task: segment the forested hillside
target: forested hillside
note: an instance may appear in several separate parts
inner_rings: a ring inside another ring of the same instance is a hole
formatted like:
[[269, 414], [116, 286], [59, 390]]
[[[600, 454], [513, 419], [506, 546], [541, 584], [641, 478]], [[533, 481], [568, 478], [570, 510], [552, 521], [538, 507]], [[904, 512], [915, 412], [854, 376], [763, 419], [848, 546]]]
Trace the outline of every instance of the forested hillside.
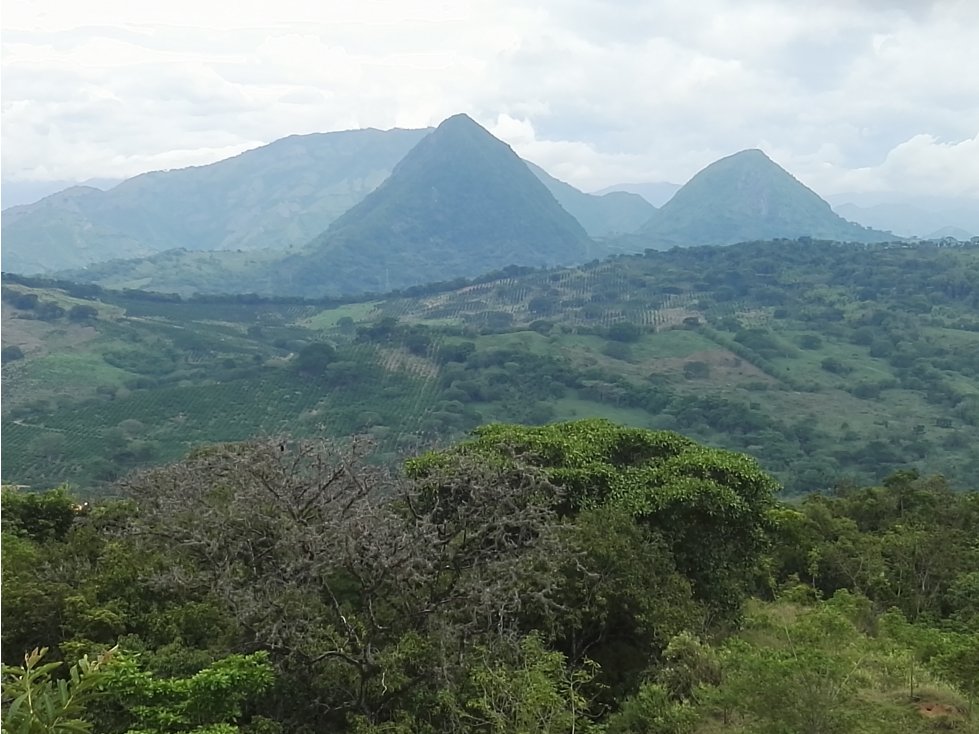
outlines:
[[66, 480], [86, 493], [97, 492], [130, 468], [178, 458], [200, 442], [243, 440], [256, 434], [371, 435], [391, 461], [417, 447], [450, 441], [491, 420], [533, 424], [598, 415], [638, 427], [678, 430], [711, 444], [752, 454], [792, 492], [877, 481], [900, 468], [944, 474], [953, 486], [967, 488], [979, 469], [979, 249], [972, 247], [863, 247], [787, 240], [730, 247], [653, 252], [562, 270], [511, 269], [477, 279], [416, 288], [375, 300], [345, 303], [245, 296], [193, 299], [6, 278], [3, 297], [3, 481], [43, 488]]
[[176, 464], [130, 475], [114, 488], [120, 499], [83, 505], [62, 489], [38, 494], [5, 489], [2, 496], [4, 729], [13, 732], [71, 731], [177, 733], [437, 732], [643, 734], [976, 732], [979, 685], [979, 493], [950, 491], [941, 478], [900, 471], [873, 488], [851, 488], [788, 505], [777, 500], [777, 484], [748, 457], [703, 446], [676, 433], [629, 429], [592, 419], [540, 428], [496, 424], [443, 451], [419, 455], [392, 472], [369, 462], [369, 446], [282, 438], [199, 448]]

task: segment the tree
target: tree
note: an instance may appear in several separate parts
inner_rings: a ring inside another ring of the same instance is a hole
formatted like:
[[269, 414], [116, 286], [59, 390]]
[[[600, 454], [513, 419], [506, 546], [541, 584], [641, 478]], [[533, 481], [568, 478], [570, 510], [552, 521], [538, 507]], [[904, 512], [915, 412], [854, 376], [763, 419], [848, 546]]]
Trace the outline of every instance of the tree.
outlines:
[[57, 320], [65, 315], [65, 309], [55, 302], [42, 302], [38, 303], [35, 309], [36, 317], [42, 320], [49, 321]]
[[89, 305], [74, 305], [68, 312], [68, 319], [74, 322], [83, 322], [97, 319], [99, 311], [94, 307]]
[[243, 717], [245, 705], [270, 688], [275, 680], [275, 673], [265, 651], [247, 655], [229, 655], [186, 677], [160, 677], [144, 671], [133, 656], [120, 653], [105, 670], [100, 683], [100, 700], [94, 708], [93, 717], [100, 725], [100, 731], [125, 731], [146, 734], [233, 734], [239, 731], [236, 722]]
[[17, 535], [22, 535], [40, 543], [52, 540], [63, 540], [76, 516], [76, 500], [69, 495], [67, 487], [64, 486], [41, 493], [19, 491], [14, 489], [4, 488], [2, 492], [2, 511], [3, 531]]
[[298, 371], [307, 375], [321, 375], [336, 358], [336, 349], [330, 344], [323, 342], [315, 342], [302, 348], [298, 354], [295, 363]]
[[863, 641], [851, 622], [831, 603], [807, 612], [789, 625], [777, 618], [758, 615], [752, 620], [752, 627], [764, 642], [752, 644], [741, 638], [732, 638], [721, 652], [722, 680], [720, 688], [703, 690], [704, 702], [733, 708], [755, 724], [750, 730], [766, 734], [789, 732], [796, 734], [842, 734], [853, 731], [857, 713], [852, 705], [857, 693], [854, 679], [863, 660]]
[[611, 325], [608, 329], [607, 335], [609, 339], [622, 342], [634, 342], [638, 341], [642, 333], [641, 328], [636, 324], [629, 322], [618, 322]]
[[174, 570], [160, 581], [175, 593], [207, 590], [244, 633], [242, 643], [270, 650], [271, 660], [290, 687], [307, 692], [290, 716], [319, 718], [337, 725], [355, 715], [372, 724], [385, 721], [407, 706], [428, 707], [439, 689], [456, 685], [464, 671], [464, 652], [479, 644], [508, 645], [519, 611], [552, 605], [548, 574], [561, 556], [547, 482], [536, 472], [468, 463], [445, 475], [435, 471], [416, 481], [406, 481], [366, 462], [367, 446], [281, 439], [203, 449], [181, 463], [132, 475], [121, 487], [138, 505], [135, 539], [148, 548], [165, 548]]
[[707, 363], [700, 361], [690, 361], [685, 363], [683, 368], [684, 376], [688, 379], [707, 379], [710, 375], [710, 367]]
[[492, 651], [478, 651], [468, 673], [466, 686], [471, 692], [466, 698], [466, 704], [456, 716], [460, 731], [482, 731], [491, 734], [510, 734], [514, 732], [538, 732], [542, 734], [561, 734], [578, 731], [584, 733], [601, 731], [589, 719], [589, 702], [581, 692], [594, 675], [595, 666], [587, 662], [576, 670], [568, 670], [564, 657], [559, 653], [547, 649], [538, 635], [531, 635], [521, 640], [512, 660], [494, 660]]
[[587, 420], [536, 427], [495, 424], [475, 429], [474, 438], [447, 452], [429, 454], [408, 462], [408, 470], [421, 476], [430, 468], [443, 468], [466, 456], [496, 465], [540, 469], [548, 480], [563, 491], [555, 501], [560, 512], [574, 515], [586, 508], [609, 505], [623, 509], [645, 527], [656, 530], [666, 542], [680, 572], [691, 581], [697, 597], [722, 616], [735, 615], [768, 542], [776, 483], [747, 456], [704, 447], [678, 434], [620, 427], [604, 420]]
[[24, 358], [24, 354], [21, 348], [15, 345], [10, 345], [2, 348], [0, 352], [0, 363], [4, 364]]

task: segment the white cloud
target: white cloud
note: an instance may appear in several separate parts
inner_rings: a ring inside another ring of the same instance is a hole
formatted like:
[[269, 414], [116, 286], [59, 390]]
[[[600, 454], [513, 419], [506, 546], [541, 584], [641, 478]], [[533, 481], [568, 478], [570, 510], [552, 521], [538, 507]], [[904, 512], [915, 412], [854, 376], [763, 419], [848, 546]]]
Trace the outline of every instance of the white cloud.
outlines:
[[957, 142], [942, 142], [927, 134], [917, 135], [894, 147], [879, 165], [852, 169], [826, 168], [826, 178], [834, 181], [834, 188], [843, 191], [886, 192], [900, 192], [918, 194], [925, 196], [961, 196], [979, 199], [979, 132], [971, 138]]
[[591, 189], [626, 180], [685, 180], [705, 164], [742, 148], [761, 147], [820, 193], [897, 187], [977, 197], [975, 139], [979, 110], [979, 69], [973, 59], [979, 4], [971, 0], [831, 0], [805, 6], [773, 0], [634, 0], [545, 0], [531, 7], [518, 0], [319, 0], [260, 0], [232, 5], [185, 0], [149, 4], [115, 0], [12, 0], [4, 5], [2, 163], [5, 180], [131, 175], [153, 166], [207, 162], [283, 135], [360, 127], [422, 127], [460, 111], [469, 113], [527, 157], [582, 188]]

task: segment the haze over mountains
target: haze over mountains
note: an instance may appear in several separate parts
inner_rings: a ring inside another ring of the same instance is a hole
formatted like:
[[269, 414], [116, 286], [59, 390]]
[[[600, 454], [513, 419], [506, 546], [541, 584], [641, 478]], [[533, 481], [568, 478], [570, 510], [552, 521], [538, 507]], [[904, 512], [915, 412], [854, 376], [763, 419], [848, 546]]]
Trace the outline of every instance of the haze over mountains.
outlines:
[[796, 237], [865, 242], [893, 240], [892, 233], [867, 229], [838, 217], [826, 202], [759, 151], [744, 151], [709, 165], [658, 209], [635, 193], [585, 194], [521, 158], [466, 115], [455, 115], [434, 130], [363, 130], [290, 137], [208, 166], [143, 174], [106, 191], [77, 186], [29, 205], [3, 211], [3, 269], [14, 273], [50, 272], [114, 287], [133, 287], [182, 292], [252, 292], [310, 296], [378, 291], [474, 275], [512, 265], [572, 265], [615, 252]]
[[836, 212], [848, 219], [871, 227], [888, 229], [901, 236], [909, 237], [934, 238], [948, 235], [963, 239], [979, 235], [979, 201], [962, 198], [932, 197], [898, 197], [869, 194], [844, 194], [828, 198]]

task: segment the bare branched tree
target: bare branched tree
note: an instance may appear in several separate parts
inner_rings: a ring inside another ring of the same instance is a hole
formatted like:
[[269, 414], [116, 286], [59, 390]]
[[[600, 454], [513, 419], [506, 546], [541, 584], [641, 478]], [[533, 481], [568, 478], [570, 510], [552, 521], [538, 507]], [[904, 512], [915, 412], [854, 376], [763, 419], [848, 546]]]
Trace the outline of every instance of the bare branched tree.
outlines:
[[238, 622], [246, 644], [271, 651], [283, 671], [302, 671], [311, 680], [323, 682], [315, 702], [323, 712], [357, 713], [374, 722], [384, 717], [406, 693], [419, 686], [438, 686], [459, 673], [466, 650], [492, 639], [502, 644], [514, 639], [521, 613], [533, 609], [537, 619], [551, 602], [561, 544], [555, 514], [558, 490], [531, 469], [497, 468], [464, 459], [414, 482], [366, 462], [370, 446], [363, 442], [340, 444], [319, 440], [268, 439], [205, 449], [182, 462], [129, 476], [120, 487], [139, 507], [131, 532], [143, 543], [168, 549], [177, 562], [158, 581], [163, 588], [194, 589], [212, 594]]

